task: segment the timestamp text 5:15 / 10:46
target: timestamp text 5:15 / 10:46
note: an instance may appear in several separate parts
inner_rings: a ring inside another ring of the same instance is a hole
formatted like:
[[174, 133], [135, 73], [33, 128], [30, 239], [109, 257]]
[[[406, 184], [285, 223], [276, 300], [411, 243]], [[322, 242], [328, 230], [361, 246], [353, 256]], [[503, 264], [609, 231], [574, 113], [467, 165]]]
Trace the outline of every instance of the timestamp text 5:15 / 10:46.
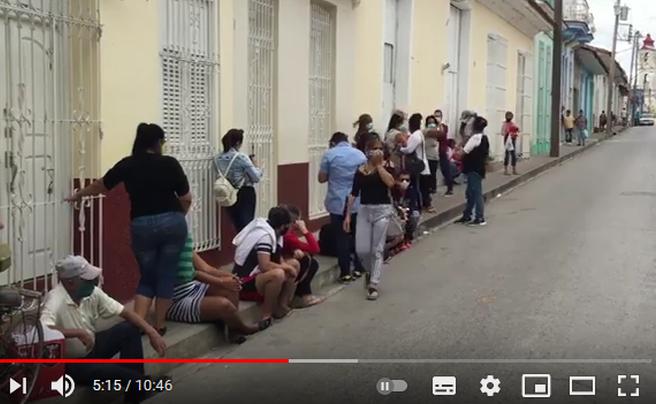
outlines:
[[171, 380], [152, 380], [148, 379], [128, 380], [127, 381], [112, 379], [97, 379], [93, 381], [92, 389], [96, 392], [128, 392], [132, 391], [151, 392], [165, 392], [172, 391], [173, 387], [173, 384]]

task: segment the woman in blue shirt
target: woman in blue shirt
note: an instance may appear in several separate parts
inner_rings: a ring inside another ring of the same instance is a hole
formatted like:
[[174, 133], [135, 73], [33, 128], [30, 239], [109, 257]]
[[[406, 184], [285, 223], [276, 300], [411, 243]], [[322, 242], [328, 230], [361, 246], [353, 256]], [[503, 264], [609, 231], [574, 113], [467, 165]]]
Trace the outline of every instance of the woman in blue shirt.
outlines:
[[237, 233], [238, 233], [254, 219], [256, 206], [256, 195], [254, 184], [258, 183], [262, 177], [262, 170], [255, 166], [252, 160], [254, 156], [247, 156], [239, 151], [243, 143], [243, 135], [244, 131], [240, 129], [231, 129], [222, 137], [223, 151], [224, 152], [215, 157], [215, 168], [220, 171], [219, 175], [224, 175], [227, 179], [238, 191], [237, 202], [232, 206], [226, 208]]

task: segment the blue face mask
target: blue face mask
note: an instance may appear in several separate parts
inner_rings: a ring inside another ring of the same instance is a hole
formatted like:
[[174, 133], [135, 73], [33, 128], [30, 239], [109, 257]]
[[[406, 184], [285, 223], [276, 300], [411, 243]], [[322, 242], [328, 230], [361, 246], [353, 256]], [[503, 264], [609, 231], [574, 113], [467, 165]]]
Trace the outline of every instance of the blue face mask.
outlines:
[[427, 127], [432, 129], [433, 128], [437, 128], [437, 125], [433, 123], [431, 123], [427, 125]]

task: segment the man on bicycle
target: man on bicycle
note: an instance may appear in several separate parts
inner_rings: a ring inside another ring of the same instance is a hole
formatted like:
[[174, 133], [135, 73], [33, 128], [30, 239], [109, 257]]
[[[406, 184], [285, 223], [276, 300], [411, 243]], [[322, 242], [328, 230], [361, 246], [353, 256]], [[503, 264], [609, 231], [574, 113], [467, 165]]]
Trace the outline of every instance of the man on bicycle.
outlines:
[[[101, 359], [112, 358], [117, 354], [124, 359], [143, 359], [141, 332], [148, 336], [152, 347], [161, 355], [165, 354], [166, 343], [156, 330], [144, 320], [105, 293], [98, 286], [103, 270], [92, 265], [81, 256], [68, 256], [56, 264], [56, 270], [60, 283], [47, 294], [41, 317], [43, 325], [59, 331], [65, 336], [65, 356], [69, 358]], [[91, 364], [68, 364], [66, 368], [68, 374], [80, 385], [92, 385], [94, 380], [145, 380], [143, 364], [126, 364], [122, 365], [89, 363]], [[96, 332], [96, 323], [99, 318], [107, 319], [118, 316], [126, 320], [102, 332]], [[136, 391], [126, 393], [126, 402], [139, 402], [146, 397]]]

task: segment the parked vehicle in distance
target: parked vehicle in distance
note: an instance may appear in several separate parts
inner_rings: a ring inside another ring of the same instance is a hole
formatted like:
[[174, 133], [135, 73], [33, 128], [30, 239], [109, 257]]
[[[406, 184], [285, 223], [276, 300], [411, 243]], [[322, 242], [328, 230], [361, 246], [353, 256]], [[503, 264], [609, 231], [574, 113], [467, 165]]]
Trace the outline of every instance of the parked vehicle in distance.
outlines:
[[647, 113], [648, 114], [641, 114], [639, 120], [639, 125], [642, 126], [654, 126], [656, 122], [655, 114], [651, 114]]

